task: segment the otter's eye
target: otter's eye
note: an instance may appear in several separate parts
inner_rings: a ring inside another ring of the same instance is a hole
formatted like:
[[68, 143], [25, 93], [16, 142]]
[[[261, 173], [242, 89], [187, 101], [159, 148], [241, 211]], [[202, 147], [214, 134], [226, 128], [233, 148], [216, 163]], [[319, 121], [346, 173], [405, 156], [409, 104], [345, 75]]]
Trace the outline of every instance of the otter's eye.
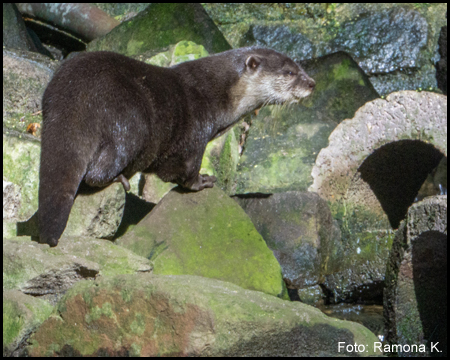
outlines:
[[296, 74], [292, 71], [285, 71], [285, 75], [291, 76], [295, 76]]

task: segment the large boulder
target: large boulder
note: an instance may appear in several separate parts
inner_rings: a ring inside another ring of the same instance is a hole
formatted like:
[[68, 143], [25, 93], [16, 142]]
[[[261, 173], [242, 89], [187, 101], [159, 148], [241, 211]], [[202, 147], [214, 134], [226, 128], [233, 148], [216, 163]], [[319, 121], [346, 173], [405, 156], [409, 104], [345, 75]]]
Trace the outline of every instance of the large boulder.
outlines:
[[289, 288], [298, 290], [319, 285], [324, 270], [329, 271], [328, 264], [335, 254], [341, 253], [340, 230], [333, 220], [326, 202], [315, 193], [290, 191], [283, 193], [277, 193], [269, 196], [251, 197], [234, 197], [251, 219], [282, 267], [283, 278]]
[[313, 307], [297, 302], [288, 302], [258, 291], [245, 290], [231, 283], [194, 276], [169, 276], [142, 274], [138, 275], [124, 275], [92, 281], [81, 281], [69, 290], [58, 306], [53, 316], [46, 320], [30, 340], [30, 344], [22, 354], [33, 356], [238, 356], [359, 356], [381, 355], [374, 348], [378, 340], [374, 334], [360, 324], [330, 318]]
[[196, 275], [232, 282], [244, 288], [262, 291], [272, 295], [286, 297], [286, 289], [282, 278], [280, 265], [244, 211], [220, 189], [215, 187], [198, 192], [184, 192], [176, 188], [163, 198], [153, 210], [134, 228], [116, 241], [120, 245], [154, 261], [154, 274], [175, 275], [183, 274]]
[[87, 47], [88, 51], [108, 50], [130, 56], [139, 54], [147, 51], [153, 55], [165, 50], [170, 46], [184, 40], [192, 41], [204, 46], [208, 52], [213, 53], [221, 52], [232, 48], [200, 4], [176, 3], [153, 3], [130, 20], [124, 22], [103, 37], [90, 42]]

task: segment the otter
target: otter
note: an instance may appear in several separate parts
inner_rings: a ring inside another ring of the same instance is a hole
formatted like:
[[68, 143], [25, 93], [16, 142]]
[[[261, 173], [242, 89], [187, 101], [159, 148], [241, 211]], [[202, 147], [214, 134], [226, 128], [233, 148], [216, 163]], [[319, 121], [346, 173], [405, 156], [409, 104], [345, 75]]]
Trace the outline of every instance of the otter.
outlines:
[[217, 178], [199, 173], [202, 159], [207, 143], [230, 129], [243, 115], [268, 104], [294, 103], [313, 92], [315, 83], [298, 64], [288, 57], [271, 49], [251, 47], [232, 50], [165, 68], [150, 65], [113, 52], [94, 52], [81, 54], [63, 63], [50, 82], [43, 95], [43, 124], [42, 128], [38, 218], [39, 222], [40, 242], [56, 247], [65, 227], [81, 181], [92, 187], [103, 187], [115, 182], [121, 182], [127, 192], [130, 187], [127, 180], [137, 172], [154, 173], [165, 182], [173, 182], [193, 192], [212, 187]]

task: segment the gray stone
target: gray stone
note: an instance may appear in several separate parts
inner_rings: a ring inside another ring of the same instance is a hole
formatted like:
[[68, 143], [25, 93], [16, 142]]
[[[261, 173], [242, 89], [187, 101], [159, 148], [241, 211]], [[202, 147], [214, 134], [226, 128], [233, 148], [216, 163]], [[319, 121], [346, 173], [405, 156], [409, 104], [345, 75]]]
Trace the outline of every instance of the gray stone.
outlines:
[[328, 272], [328, 264], [333, 252], [337, 252], [340, 246], [340, 233], [332, 218], [331, 213], [325, 201], [316, 194], [305, 192], [293, 192], [277, 193], [267, 197], [242, 198], [233, 197], [249, 216], [258, 231], [262, 236], [282, 267], [283, 277], [289, 289], [302, 289], [318, 284], [324, 269]]
[[[83, 188], [83, 190], [78, 192], [71, 210], [67, 224], [62, 236], [85, 236], [108, 239], [112, 239], [120, 225], [125, 207], [125, 192], [121, 183], [114, 183], [105, 188]], [[38, 213], [36, 212], [29, 220], [18, 224], [17, 229], [17, 235], [39, 237], [39, 230]]]
[[323, 300], [324, 296], [322, 290], [319, 285], [315, 285], [306, 288], [297, 290], [297, 293], [299, 298], [301, 302], [306, 304], [316, 306], [320, 304], [323, 304]]
[[8, 50], [3, 49], [3, 123], [4, 127], [24, 132], [29, 123], [36, 122], [41, 123], [41, 116], [36, 116], [32, 115], [41, 110], [41, 100], [45, 89], [55, 70], [57, 63], [51, 61], [48, 57], [36, 53], [12, 49]]
[[390, 95], [385, 99], [377, 99], [366, 104], [357, 111], [353, 119], [346, 120], [337, 127], [330, 136], [328, 147], [321, 150], [317, 158], [312, 174], [314, 182], [308, 190], [318, 192], [321, 196], [333, 202], [332, 195], [338, 200], [344, 196], [361, 163], [376, 149], [388, 143], [405, 139], [428, 141], [445, 155], [447, 154], [447, 98], [441, 95], [427, 92], [401, 91]]
[[402, 90], [421, 90], [438, 91], [435, 64], [439, 60], [438, 41], [441, 30], [447, 24], [446, 15], [447, 8], [445, 3], [351, 3], [253, 4], [228, 4], [205, 4], [206, 8], [227, 38], [234, 47], [260, 45], [284, 52], [297, 61], [315, 58], [341, 51], [348, 53], [370, 77], [371, 81], [377, 92], [383, 95]]
[[[436, 352], [431, 352], [430, 344], [436, 344], [441, 356], [447, 356], [447, 240], [447, 196], [440, 196], [428, 197], [410, 207], [407, 218], [401, 224], [396, 234], [389, 261], [386, 274], [386, 288], [384, 294], [385, 321], [387, 334], [386, 343], [391, 344], [408, 345], [415, 344], [424, 346], [426, 350], [423, 355], [434, 356]], [[398, 352], [398, 356], [411, 356], [407, 350]]]
[[10, 182], [3, 180], [3, 220], [8, 219], [13, 219], [17, 216], [19, 209], [21, 205], [21, 195], [19, 186]]
[[62, 236], [78, 235], [100, 238], [112, 238], [116, 232], [122, 219], [125, 203], [125, 192], [121, 183], [114, 183], [113, 184], [94, 193], [90, 191], [86, 193], [78, 193], [73, 205], [66, 228]]
[[[12, 213], [10, 211], [8, 216], [4, 217], [4, 221], [14, 224], [18, 221], [24, 221], [30, 218], [36, 211], [38, 207], [38, 194], [39, 172], [40, 150], [40, 142], [35, 139], [30, 139], [30, 136], [23, 136], [16, 133], [8, 135], [3, 134], [3, 180], [14, 184], [12, 193], [8, 191], [10, 195], [8, 202], [4, 204], [4, 212], [6, 207], [12, 206], [12, 198], [14, 198], [14, 209]], [[7, 236], [16, 235], [13, 230], [12, 233], [4, 234]], [[20, 197], [20, 203], [17, 201]]]
[[432, 93], [405, 91], [389, 95], [386, 100], [378, 99], [366, 104], [358, 110], [353, 119], [343, 121], [330, 135], [328, 147], [321, 150], [317, 158], [312, 174], [314, 182], [309, 191], [315, 191], [329, 203], [334, 218], [338, 220], [346, 247], [345, 251], [333, 266], [335, 271], [328, 275], [325, 284], [339, 298], [345, 298], [363, 285], [376, 287], [384, 279], [385, 265], [393, 237], [392, 227], [396, 228], [416, 196], [425, 178], [447, 153], [447, 100], [445, 96]]

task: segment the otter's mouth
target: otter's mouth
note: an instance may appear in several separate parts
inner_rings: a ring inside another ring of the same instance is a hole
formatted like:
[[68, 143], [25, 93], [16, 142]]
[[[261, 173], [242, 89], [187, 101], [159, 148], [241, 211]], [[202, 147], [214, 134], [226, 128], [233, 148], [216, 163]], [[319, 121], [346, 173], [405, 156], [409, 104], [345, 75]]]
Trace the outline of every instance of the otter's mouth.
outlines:
[[291, 104], [295, 104], [300, 103], [303, 99], [307, 97], [313, 93], [313, 90], [307, 90], [301, 89], [300, 91], [296, 91], [298, 92], [291, 94], [294, 96], [290, 99], [287, 99], [287, 101], [285, 103], [289, 105]]

